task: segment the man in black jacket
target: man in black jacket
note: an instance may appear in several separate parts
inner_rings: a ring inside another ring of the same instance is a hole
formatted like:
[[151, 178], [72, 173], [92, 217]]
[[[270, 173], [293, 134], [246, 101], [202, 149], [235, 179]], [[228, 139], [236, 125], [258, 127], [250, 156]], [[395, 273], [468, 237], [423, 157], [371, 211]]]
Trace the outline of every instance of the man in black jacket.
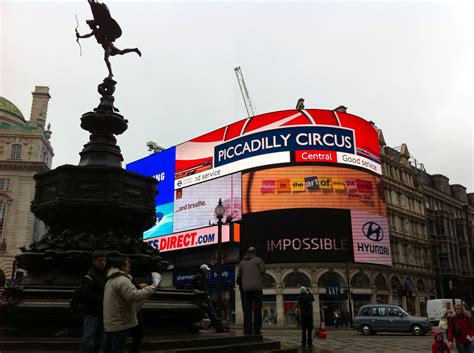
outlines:
[[106, 280], [105, 268], [107, 260], [107, 254], [101, 250], [95, 250], [92, 255], [93, 266], [88, 272], [82, 280], [82, 311], [84, 323], [83, 328], [83, 353], [96, 353], [102, 350], [104, 338], [103, 309], [103, 303], [104, 291]]
[[196, 290], [202, 291], [206, 293], [207, 303], [206, 312], [210, 319], [213, 326], [217, 332], [225, 332], [222, 322], [218, 319], [216, 315], [215, 310], [210, 299], [209, 294], [208, 284], [209, 272], [211, 270], [208, 265], [202, 264], [199, 270], [195, 272], [192, 282], [192, 287]]
[[306, 287], [302, 286], [300, 289], [300, 294], [298, 297], [298, 304], [300, 311], [301, 322], [302, 334], [302, 347], [313, 347], [312, 340], [313, 318], [313, 306], [314, 298], [312, 294], [308, 291]]

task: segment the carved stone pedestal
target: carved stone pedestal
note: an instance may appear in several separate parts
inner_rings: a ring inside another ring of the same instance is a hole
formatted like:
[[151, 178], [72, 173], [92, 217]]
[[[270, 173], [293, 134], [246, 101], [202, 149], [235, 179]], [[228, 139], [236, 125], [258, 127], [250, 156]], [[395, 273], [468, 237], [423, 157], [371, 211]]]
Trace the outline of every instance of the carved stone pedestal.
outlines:
[[[99, 88], [102, 98], [98, 107], [82, 116], [81, 127], [90, 132], [90, 140], [83, 149], [79, 166], [64, 165], [42, 174], [35, 175], [36, 191], [31, 209], [36, 216], [45, 222], [48, 230], [39, 241], [32, 244], [16, 257], [16, 266], [27, 271], [22, 287], [6, 288], [4, 301], [0, 303], [0, 327], [19, 331], [31, 325], [51, 334], [65, 328], [80, 327], [70, 314], [68, 302], [81, 279], [92, 265], [92, 252], [98, 248], [107, 251], [110, 257], [125, 255], [131, 259], [133, 277], [150, 278], [150, 272], [166, 270], [167, 264], [162, 262], [158, 252], [142, 241], [143, 232], [155, 224], [156, 180], [121, 169], [122, 156], [114, 135], [122, 134], [127, 128], [127, 122], [113, 105], [113, 94], [116, 82], [106, 78]], [[159, 325], [181, 329], [200, 319], [204, 314], [201, 304], [202, 298], [190, 291], [174, 291], [170, 294], [165, 291], [158, 291], [144, 308], [144, 316]]]

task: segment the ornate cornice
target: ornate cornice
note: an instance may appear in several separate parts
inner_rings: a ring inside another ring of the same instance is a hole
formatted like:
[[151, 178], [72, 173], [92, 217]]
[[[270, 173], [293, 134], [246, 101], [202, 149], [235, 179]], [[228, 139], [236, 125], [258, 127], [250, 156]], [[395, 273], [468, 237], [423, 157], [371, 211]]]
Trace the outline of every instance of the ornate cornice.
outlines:
[[401, 181], [385, 175], [382, 175], [382, 179], [384, 182], [384, 187], [388, 189], [389, 189], [389, 185], [395, 189], [397, 189], [402, 192], [408, 193], [411, 195], [416, 194], [419, 198], [423, 199], [423, 191], [421, 187], [419, 188], [409, 185]]
[[426, 215], [418, 214], [420, 213], [415, 213], [409, 210], [403, 209], [402, 207], [387, 203], [387, 208], [389, 212], [393, 215], [398, 215], [418, 221], [420, 223], [425, 224], [426, 222]]
[[14, 169], [33, 170], [38, 172], [41, 171], [45, 171], [49, 170], [49, 168], [46, 163], [42, 162], [31, 161], [13, 160], [1, 160], [0, 163], [0, 169]]

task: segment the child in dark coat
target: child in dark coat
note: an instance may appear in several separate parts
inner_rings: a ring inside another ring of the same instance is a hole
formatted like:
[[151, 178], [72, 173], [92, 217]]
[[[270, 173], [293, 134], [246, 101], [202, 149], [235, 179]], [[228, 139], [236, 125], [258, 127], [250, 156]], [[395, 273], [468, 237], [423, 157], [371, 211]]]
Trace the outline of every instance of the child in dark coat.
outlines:
[[450, 353], [450, 350], [446, 342], [443, 341], [443, 334], [440, 332], [435, 332], [434, 335], [434, 341], [432, 344], [432, 353]]

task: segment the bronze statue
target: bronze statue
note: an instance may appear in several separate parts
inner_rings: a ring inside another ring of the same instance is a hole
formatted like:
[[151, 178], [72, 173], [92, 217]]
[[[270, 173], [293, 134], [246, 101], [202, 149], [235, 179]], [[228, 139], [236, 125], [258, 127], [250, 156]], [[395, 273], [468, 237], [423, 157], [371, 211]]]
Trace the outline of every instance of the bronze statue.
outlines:
[[118, 23], [112, 18], [109, 10], [106, 4], [97, 2], [97, 0], [87, 0], [91, 8], [94, 19], [86, 21], [92, 31], [88, 34], [80, 35], [76, 27], [76, 38], [87, 38], [94, 36], [99, 44], [101, 44], [104, 49], [104, 60], [107, 66], [109, 74], [107, 78], [111, 80], [113, 76], [111, 65], [109, 58], [110, 56], [121, 55], [132, 52], [137, 53], [141, 58], [141, 51], [137, 48], [119, 49], [112, 43], [121, 36], [122, 31]]

